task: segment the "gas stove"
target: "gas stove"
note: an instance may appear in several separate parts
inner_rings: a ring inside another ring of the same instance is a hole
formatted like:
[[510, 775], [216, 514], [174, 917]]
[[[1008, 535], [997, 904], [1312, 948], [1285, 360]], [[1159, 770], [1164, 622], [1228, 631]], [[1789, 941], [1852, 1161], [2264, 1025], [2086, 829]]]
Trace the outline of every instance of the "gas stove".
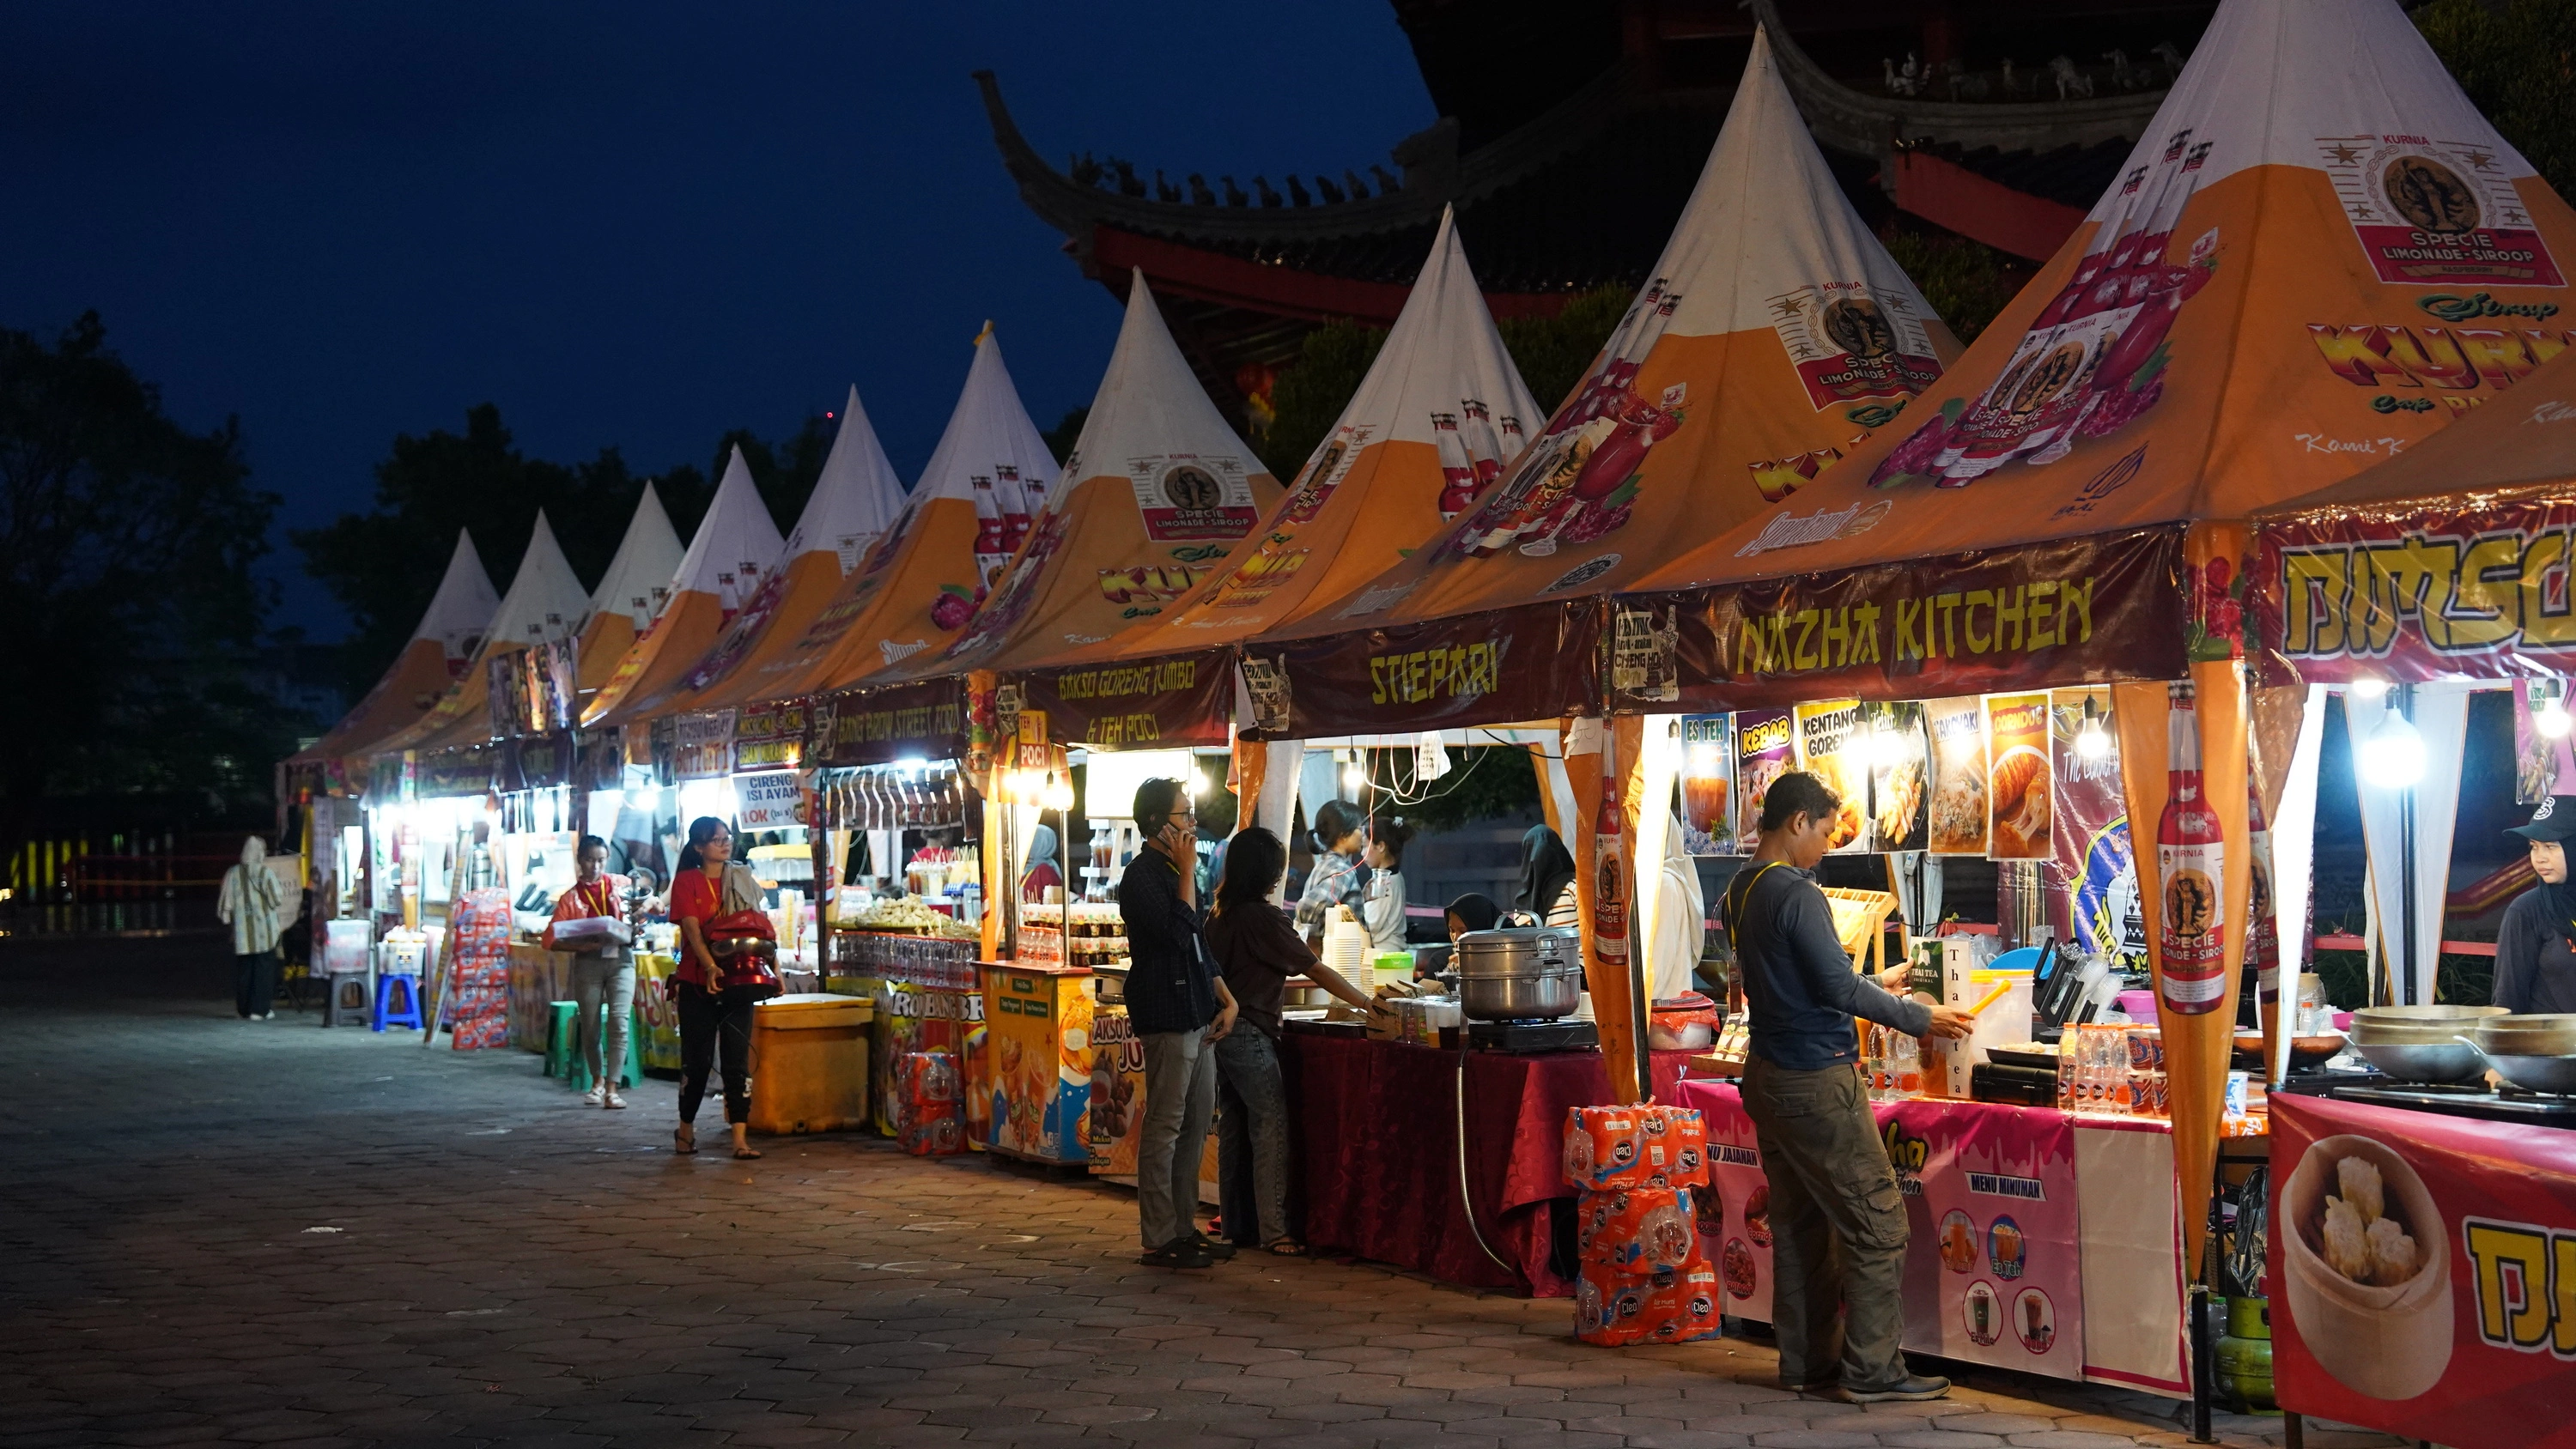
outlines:
[[2278, 1091], [2490, 1121], [2576, 1129], [2576, 1097], [2537, 1093], [2507, 1084], [2495, 1090], [2476, 1084], [2430, 1084], [2401, 1082], [2376, 1073], [2323, 1073], [2291, 1077]]

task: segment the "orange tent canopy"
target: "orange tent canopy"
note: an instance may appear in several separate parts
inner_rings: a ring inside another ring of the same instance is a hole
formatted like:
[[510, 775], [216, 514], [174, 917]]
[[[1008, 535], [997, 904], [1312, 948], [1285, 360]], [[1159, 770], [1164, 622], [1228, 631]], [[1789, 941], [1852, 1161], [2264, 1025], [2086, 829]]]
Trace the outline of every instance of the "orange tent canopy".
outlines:
[[670, 600], [653, 624], [635, 641], [583, 710], [582, 725], [592, 727], [644, 718], [643, 705], [675, 688], [703, 657], [726, 624], [755, 597], [778, 562], [783, 542], [754, 483], [738, 446], [734, 449], [716, 494], [673, 579]]
[[1715, 531], [1802, 487], [1894, 417], [1958, 353], [1954, 338], [1843, 197], [1779, 76], [1767, 35], [1758, 34], [1724, 127], [1655, 271], [1581, 384], [1477, 504], [1404, 561], [1244, 646], [1292, 681], [1289, 733], [1307, 735], [1549, 717], [1590, 709], [1597, 597], [1649, 574]]
[[1242, 546], [1280, 496], [1278, 484], [1218, 414], [1175, 345], [1140, 272], [1135, 274], [1122, 332], [1077, 446], [1062, 473], [1072, 483], [1051, 493], [1026, 540], [953, 646], [887, 672], [883, 682], [933, 678], [980, 669], [1008, 672], [1043, 665], [1066, 650], [1103, 643], [1134, 620], [1158, 615]]
[[[934, 653], [956, 637], [989, 583], [983, 568], [999, 569], [1056, 483], [1055, 461], [1017, 396], [996, 335], [989, 323], [978, 338], [967, 378], [943, 435], [900, 516], [804, 626], [777, 651], [742, 667], [738, 677], [745, 699], [776, 700], [811, 695], [855, 684], [908, 658]], [[1013, 511], [1004, 515], [1005, 488]]]
[[647, 481], [615, 557], [593, 594], [590, 620], [583, 630], [577, 652], [579, 701], [584, 708], [611, 676], [629, 648], [668, 602], [670, 585], [685, 552], [651, 481]]
[[488, 701], [488, 662], [500, 655], [575, 635], [584, 625], [590, 603], [541, 509], [520, 567], [497, 609], [479, 650], [448, 692], [415, 723], [379, 742], [366, 753], [375, 755], [483, 743], [491, 737]]
[[462, 528], [440, 584], [411, 637], [391, 667], [348, 713], [314, 744], [289, 759], [291, 764], [310, 764], [358, 754], [417, 721], [446, 692], [479, 649], [500, 605], [468, 532]]

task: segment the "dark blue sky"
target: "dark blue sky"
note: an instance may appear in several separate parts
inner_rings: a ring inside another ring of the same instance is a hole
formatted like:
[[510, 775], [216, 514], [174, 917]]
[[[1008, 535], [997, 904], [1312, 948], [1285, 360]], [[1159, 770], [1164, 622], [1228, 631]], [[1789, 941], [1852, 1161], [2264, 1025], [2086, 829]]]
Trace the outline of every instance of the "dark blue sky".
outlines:
[[240, 415], [258, 483], [286, 498], [271, 572], [287, 586], [282, 620], [334, 638], [343, 626], [282, 533], [367, 504], [374, 464], [397, 432], [457, 426], [469, 404], [493, 401], [530, 453], [571, 461], [614, 443], [642, 470], [698, 461], [730, 425], [781, 435], [855, 384], [906, 481], [927, 461], [984, 318], [995, 318], [1028, 407], [1042, 428], [1089, 399], [1114, 338], [1118, 306], [1057, 251], [1061, 239], [1022, 207], [996, 156], [969, 72], [995, 69], [1024, 132], [1049, 156], [1083, 148], [1184, 174], [1362, 170], [1433, 114], [1387, 0], [1307, 0], [1292, 6], [985, 4], [205, 4], [20, 1], [0, 31], [0, 325], [51, 334], [88, 307], [102, 312], [115, 345], [192, 428]]

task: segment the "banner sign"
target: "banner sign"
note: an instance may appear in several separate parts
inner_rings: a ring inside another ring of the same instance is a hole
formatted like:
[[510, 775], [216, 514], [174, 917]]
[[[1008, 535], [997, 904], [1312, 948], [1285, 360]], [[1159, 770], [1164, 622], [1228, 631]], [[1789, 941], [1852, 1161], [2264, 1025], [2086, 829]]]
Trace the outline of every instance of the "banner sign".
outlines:
[[2576, 503], [2562, 498], [2303, 518], [2263, 525], [2255, 609], [2262, 638], [2308, 682], [2346, 682], [2362, 675], [2397, 682], [2551, 676], [2576, 672], [2576, 609], [2569, 595], [2570, 533], [2576, 526]]
[[1285, 729], [1271, 728], [1264, 710], [1263, 738], [1293, 738], [1479, 726], [1598, 713], [1602, 611], [1596, 600], [1575, 599], [1369, 629], [1247, 650], [1242, 667], [1259, 711], [1265, 695], [1288, 721]]
[[1617, 607], [1652, 614], [1677, 655], [1674, 668], [1645, 673], [1679, 681], [1678, 692], [1617, 690], [1614, 707], [1659, 709], [1795, 703], [1830, 697], [1919, 698], [2042, 687], [2055, 683], [2176, 678], [2186, 671], [2179, 607], [2182, 529], [2174, 527], [1867, 566], [1827, 575], [1801, 575], [1666, 594], [1621, 596]]
[[1121, 747], [1226, 745], [1233, 714], [1231, 650], [1216, 650], [1197, 654], [1125, 663], [1086, 665], [1011, 676], [1021, 690], [1022, 710], [1044, 714], [1048, 736], [1062, 742]]
[[[1871, 1104], [1897, 1176], [1909, 1220], [1903, 1346], [1910, 1351], [2079, 1381], [2085, 1379], [2084, 1310], [2073, 1118], [2054, 1110], [1902, 1099]], [[1701, 1109], [1707, 1126], [1714, 1189], [1698, 1203], [1699, 1228], [1735, 1316], [1771, 1322], [1773, 1269], [1769, 1193], [1753, 1125], [1734, 1083], [1684, 1082], [1677, 1088], [1679, 1104]]]
[[802, 762], [807, 726], [803, 701], [772, 702], [741, 707], [736, 711], [731, 739], [733, 773], [742, 774], [766, 770], [793, 769]]
[[489, 789], [500, 792], [552, 788], [573, 783], [576, 738], [569, 730], [559, 733], [529, 736], [494, 742]]
[[781, 829], [806, 823], [803, 810], [804, 788], [802, 774], [794, 769], [738, 775], [735, 780], [737, 801], [736, 824], [744, 831]]
[[496, 738], [569, 729], [577, 720], [577, 636], [565, 637], [495, 654], [487, 660], [487, 698], [490, 726]]
[[2576, 1444], [2576, 1423], [2565, 1413], [2572, 1363], [2576, 1363], [2576, 1133], [2278, 1093], [2271, 1096], [2271, 1228], [2266, 1267], [2278, 1402], [2284, 1409], [2381, 1430], [2410, 1439], [2459, 1441], [2468, 1424], [2475, 1442], [2498, 1449]]
[[455, 747], [419, 756], [416, 771], [415, 798], [423, 799], [480, 796], [493, 790], [497, 747], [491, 744]]
[[953, 677], [910, 684], [820, 696], [806, 704], [803, 761], [806, 767], [880, 765], [908, 758], [942, 760], [963, 758], [967, 748], [966, 684], [962, 678]]
[[674, 724], [674, 751], [671, 774], [678, 781], [723, 778], [733, 773], [730, 745], [737, 710], [724, 709], [678, 715]]

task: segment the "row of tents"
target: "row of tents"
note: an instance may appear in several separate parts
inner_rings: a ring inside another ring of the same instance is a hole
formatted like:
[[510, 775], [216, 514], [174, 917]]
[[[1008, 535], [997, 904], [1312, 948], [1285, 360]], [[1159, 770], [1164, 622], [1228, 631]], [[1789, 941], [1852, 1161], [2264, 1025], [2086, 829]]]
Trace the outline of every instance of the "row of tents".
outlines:
[[[2566, 347], [2564, 265], [2576, 217], [2470, 104], [2393, 2], [2228, 0], [2120, 177], [2059, 256], [1965, 349], [1846, 201], [1758, 36], [1724, 128], [1656, 270], [1574, 393], [1543, 415], [1504, 350], [1455, 231], [1443, 223], [1406, 307], [1336, 427], [1285, 491], [1206, 399], [1139, 275], [1113, 356], [1076, 447], [1060, 469], [1019, 402], [989, 326], [934, 457], [907, 496], [852, 395], [826, 469], [793, 533], [780, 539], [737, 453], [685, 553], [649, 487], [601, 588], [584, 593], [542, 521], [506, 596], [496, 600], [466, 540], [404, 656], [355, 710], [290, 768], [355, 787], [371, 761], [489, 747], [492, 681], [530, 677], [561, 723], [616, 735], [623, 764], [650, 765], [654, 730], [734, 765], [777, 761], [782, 730], [812, 766], [956, 753], [991, 721], [976, 684], [1044, 717], [1055, 741], [1215, 745], [1837, 697], [1923, 697], [2038, 685], [2183, 678], [2192, 662], [2241, 654], [2250, 535], [2224, 525], [2337, 483], [2474, 413]], [[514, 675], [495, 659], [560, 649]]]

